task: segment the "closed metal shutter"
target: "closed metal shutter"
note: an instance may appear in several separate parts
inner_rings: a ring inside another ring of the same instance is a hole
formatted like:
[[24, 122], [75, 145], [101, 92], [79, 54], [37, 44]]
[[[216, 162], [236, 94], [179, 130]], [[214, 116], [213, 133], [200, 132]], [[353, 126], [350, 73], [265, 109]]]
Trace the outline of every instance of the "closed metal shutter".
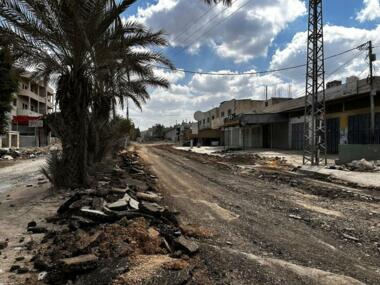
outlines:
[[338, 153], [339, 149], [340, 137], [340, 119], [338, 118], [334, 118], [332, 119], [328, 119], [326, 123], [327, 123], [327, 152], [333, 154]]
[[370, 115], [368, 114], [363, 114], [359, 115], [351, 116], [349, 117], [348, 134], [348, 143], [351, 144], [368, 144], [370, 141]]
[[[349, 117], [348, 134], [348, 144], [367, 144], [371, 143], [370, 136], [370, 114], [361, 114]], [[380, 113], [375, 113], [375, 139], [374, 143], [379, 144], [380, 142]]]
[[303, 150], [304, 138], [304, 123], [297, 123], [291, 125], [292, 132], [291, 147], [294, 150]]

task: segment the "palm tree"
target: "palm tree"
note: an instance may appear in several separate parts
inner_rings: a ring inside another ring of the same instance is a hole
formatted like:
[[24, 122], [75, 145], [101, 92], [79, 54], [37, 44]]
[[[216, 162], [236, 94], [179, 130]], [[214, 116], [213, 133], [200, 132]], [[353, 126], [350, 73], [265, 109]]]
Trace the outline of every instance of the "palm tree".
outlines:
[[0, 0], [0, 40], [12, 44], [12, 50], [21, 66], [34, 68], [37, 76], [47, 79], [57, 74], [57, 101], [61, 114], [55, 122], [55, 126], [62, 141], [63, 152], [62, 156], [63, 176], [67, 178], [67, 184], [74, 186], [86, 185], [88, 181], [88, 168], [91, 164], [94, 148], [89, 147], [89, 140], [99, 128], [90, 128], [103, 118], [109, 118], [109, 107], [116, 98], [130, 97], [138, 103], [148, 98], [147, 86], [168, 86], [168, 82], [153, 75], [152, 64], [159, 63], [171, 67], [170, 62], [157, 52], [138, 49], [138, 47], [161, 46], [166, 44], [161, 32], [153, 33], [134, 23], [121, 23], [120, 16], [135, 0], [123, 0], [114, 5], [109, 5], [109, 0]]

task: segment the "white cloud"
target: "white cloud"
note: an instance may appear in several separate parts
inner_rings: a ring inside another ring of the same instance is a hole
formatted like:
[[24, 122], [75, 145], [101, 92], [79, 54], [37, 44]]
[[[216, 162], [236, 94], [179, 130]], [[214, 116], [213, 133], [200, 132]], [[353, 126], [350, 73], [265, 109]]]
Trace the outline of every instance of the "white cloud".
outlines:
[[[159, 122], [168, 126], [184, 120], [193, 121], [193, 116], [195, 111], [200, 110], [204, 111], [212, 108], [218, 106], [220, 102], [227, 100], [248, 98], [255, 99], [263, 99], [265, 85], [276, 86], [277, 92], [277, 96], [287, 96], [288, 90], [288, 84], [275, 75], [271, 74], [259, 76], [248, 75], [240, 76], [218, 76], [197, 74], [192, 76], [187, 84], [179, 84], [174, 82], [169, 90], [157, 89], [152, 91], [151, 98], [143, 108], [143, 114], [134, 108], [130, 115], [134, 120], [143, 130], [149, 127], [153, 124]], [[215, 73], [234, 73], [229, 70], [220, 70]], [[299, 86], [293, 86], [293, 95], [298, 90]], [[269, 96], [274, 95], [272, 86], [269, 90]], [[250, 70], [246, 72], [253, 72], [256, 70]]]
[[[372, 30], [327, 25], [324, 29], [325, 37], [325, 57], [347, 50], [371, 40], [373, 41], [374, 46], [380, 46], [380, 39], [378, 35], [380, 32], [380, 26]], [[326, 81], [338, 79], [343, 79], [349, 76], [355, 75], [360, 77], [364, 77], [368, 75], [368, 60], [365, 59], [366, 51], [364, 51], [359, 55], [360, 51], [355, 50], [341, 56], [326, 60]], [[296, 34], [288, 45], [283, 49], [278, 49], [272, 58], [271, 64], [271, 68], [279, 68], [303, 64], [306, 62], [306, 32], [302, 32]], [[285, 81], [292, 80], [301, 84], [305, 79], [305, 68], [301, 68], [295, 70], [282, 72], [280, 75]], [[376, 68], [380, 67], [380, 63], [376, 62], [375, 65]]]
[[358, 12], [356, 19], [361, 22], [370, 21], [376, 20], [376, 19], [380, 18], [380, 0], [364, 0], [363, 3], [364, 6], [362, 10]]
[[[220, 5], [210, 8], [201, 1], [175, 0], [158, 0], [157, 2], [146, 7], [138, 9], [137, 15], [130, 17], [130, 19], [142, 22], [151, 28], [160, 28], [167, 32], [171, 45], [185, 48], [194, 54], [201, 47], [206, 45], [214, 49], [220, 57], [233, 59], [237, 63], [248, 61], [261, 56], [266, 56], [268, 48], [279, 33], [298, 17], [305, 14], [306, 10], [303, 0], [258, 0], [252, 1], [248, 0], [235, 0], [230, 8]], [[213, 9], [205, 15], [207, 9]], [[200, 21], [196, 22], [202, 15], [204, 15]], [[196, 24], [188, 24], [195, 21]]]

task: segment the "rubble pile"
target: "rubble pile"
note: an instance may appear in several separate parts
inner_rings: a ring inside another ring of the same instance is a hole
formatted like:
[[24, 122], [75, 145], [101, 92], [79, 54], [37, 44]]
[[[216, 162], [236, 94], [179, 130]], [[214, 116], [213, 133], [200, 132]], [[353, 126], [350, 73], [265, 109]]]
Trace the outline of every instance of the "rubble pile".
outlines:
[[[115, 280], [130, 271], [134, 259], [140, 256], [165, 256], [170, 257], [170, 261], [187, 259], [198, 251], [198, 244], [193, 240], [184, 236], [177, 220], [176, 213], [161, 205], [161, 195], [155, 190], [155, 177], [145, 170], [136, 153], [123, 152], [120, 156], [120, 162], [113, 168], [111, 173], [101, 173], [97, 183], [90, 189], [76, 189], [61, 205], [57, 210], [57, 214], [47, 219], [48, 226], [42, 227], [33, 222], [28, 224], [27, 230], [33, 233], [45, 233], [41, 244], [36, 248], [36, 252], [32, 260], [35, 268], [39, 271], [45, 283], [52, 284], [111, 284]], [[177, 267], [168, 265], [166, 270]], [[175, 270], [185, 270], [179, 267]]]
[[350, 163], [346, 164], [345, 167], [349, 170], [353, 171], [366, 172], [372, 172], [377, 171], [380, 169], [377, 167], [377, 163], [373, 161], [368, 161], [364, 159], [360, 159], [362, 160], [355, 160]]
[[0, 160], [6, 160], [25, 159], [34, 159], [40, 157], [46, 156], [52, 149], [56, 149], [58, 147], [51, 146], [49, 147], [25, 148], [21, 149], [0, 149]]

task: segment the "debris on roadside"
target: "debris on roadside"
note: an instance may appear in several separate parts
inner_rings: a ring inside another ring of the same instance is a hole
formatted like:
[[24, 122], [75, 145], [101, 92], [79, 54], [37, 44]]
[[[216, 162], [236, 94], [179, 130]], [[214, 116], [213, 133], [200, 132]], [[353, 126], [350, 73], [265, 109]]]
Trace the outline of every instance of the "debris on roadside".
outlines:
[[[41, 245], [32, 247], [34, 254], [32, 261], [36, 270], [40, 271], [38, 279], [50, 284], [65, 284], [69, 282], [76, 284], [94, 284], [92, 280], [96, 280], [97, 284], [109, 284], [120, 275], [131, 270], [131, 265], [138, 256], [163, 256], [166, 261], [160, 266], [160, 270], [189, 270], [188, 261], [183, 260], [196, 253], [199, 249], [198, 243], [191, 239], [203, 236], [189, 226], [180, 226], [177, 219], [176, 212], [160, 204], [162, 199], [155, 187], [155, 176], [151, 175], [139, 161], [138, 153], [130, 152], [121, 152], [118, 166], [108, 173], [102, 173], [97, 183], [88, 189], [75, 189], [65, 200], [57, 210], [57, 214], [46, 219], [48, 226], [42, 226], [33, 221], [28, 224], [27, 231], [33, 234], [38, 233], [45, 233]], [[210, 233], [203, 229], [204, 236], [211, 237]], [[178, 253], [174, 259], [168, 256], [174, 256], [174, 252]], [[104, 271], [105, 275], [100, 276], [100, 272]], [[117, 266], [110, 266], [116, 262]]]
[[364, 159], [360, 159], [362, 160], [355, 160], [345, 165], [349, 170], [354, 171], [366, 172], [371, 171], [379, 171], [379, 169], [374, 161], [368, 161]]
[[[0, 160], [16, 160], [20, 159], [24, 160], [27, 159], [33, 159], [45, 156], [55, 147], [50, 146], [48, 147], [24, 148], [20, 149], [12, 149], [4, 148], [0, 149]], [[59, 149], [56, 145], [55, 148]]]

